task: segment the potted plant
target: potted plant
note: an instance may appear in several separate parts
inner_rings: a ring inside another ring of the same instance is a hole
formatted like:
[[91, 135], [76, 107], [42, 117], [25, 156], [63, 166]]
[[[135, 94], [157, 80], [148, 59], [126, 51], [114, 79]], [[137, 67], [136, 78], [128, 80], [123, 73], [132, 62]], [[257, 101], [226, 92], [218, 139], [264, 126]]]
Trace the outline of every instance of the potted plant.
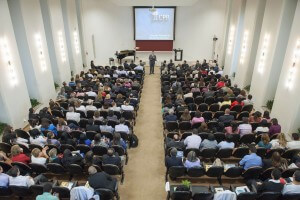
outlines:
[[31, 99], [30, 100], [31, 104], [32, 108], [33, 108], [39, 105], [40, 103], [37, 99], [33, 98]]
[[55, 90], [57, 90], [59, 88], [59, 84], [55, 82], [54, 83]]
[[244, 91], [245, 89], [248, 93], [250, 91], [251, 85], [248, 85], [244, 87]]
[[271, 100], [268, 100], [266, 104], [266, 106], [269, 111], [271, 111], [273, 106], [274, 100], [275, 99]]
[[184, 180], [180, 183], [183, 185], [178, 186], [176, 189], [176, 191], [189, 191], [192, 189], [190, 188], [191, 182], [188, 180]]
[[4, 123], [0, 122], [0, 134], [2, 134], [3, 130], [7, 125], [8, 124]]

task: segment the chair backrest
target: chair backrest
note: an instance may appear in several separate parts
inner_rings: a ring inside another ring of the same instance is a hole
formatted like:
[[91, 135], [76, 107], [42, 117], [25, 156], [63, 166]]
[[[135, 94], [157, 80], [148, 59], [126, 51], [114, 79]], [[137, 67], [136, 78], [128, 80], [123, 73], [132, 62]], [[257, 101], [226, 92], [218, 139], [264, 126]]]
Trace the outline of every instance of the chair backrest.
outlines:
[[283, 152], [281, 156], [284, 158], [289, 159], [291, 159], [300, 152], [300, 149], [288, 149], [290, 150], [285, 150], [287, 151]]
[[99, 188], [94, 191], [100, 195], [100, 199], [103, 200], [113, 200], [114, 198], [114, 194], [111, 190], [103, 188]]
[[83, 132], [82, 131], [74, 130], [69, 133], [72, 137], [78, 139], [76, 140], [80, 139], [80, 136]]
[[31, 196], [32, 194], [32, 190], [31, 192], [30, 188], [23, 186], [9, 186], [9, 187], [13, 193], [15, 195], [19, 197], [24, 197]]
[[12, 190], [8, 187], [9, 188], [1, 187], [0, 188], [0, 197], [10, 197], [8, 196], [12, 195]]
[[191, 123], [188, 121], [183, 121], [179, 123], [179, 129], [184, 131], [189, 130], [191, 130]]
[[60, 150], [62, 151], [60, 152], [64, 152], [65, 149], [70, 149], [68, 150], [75, 151], [76, 150], [72, 145], [68, 144], [61, 144]]
[[66, 171], [63, 166], [57, 163], [49, 163], [48, 162], [47, 167], [51, 173], [58, 174], [64, 174]]
[[228, 168], [224, 173], [225, 176], [228, 177], [232, 178], [236, 178], [241, 176], [243, 172], [243, 168], [240, 166], [236, 166], [234, 167]]
[[231, 157], [233, 151], [234, 150], [230, 148], [227, 148], [223, 149], [219, 149], [219, 150], [216, 155], [217, 158], [227, 158]]
[[70, 198], [70, 191], [69, 189], [65, 187], [56, 186], [54, 187], [53, 187], [52, 191], [59, 194], [59, 198]]
[[224, 167], [218, 166], [212, 166], [206, 171], [206, 175], [210, 177], [221, 177], [224, 172]]
[[262, 192], [258, 198], [258, 200], [279, 200], [280, 196], [281, 198], [281, 193], [279, 192], [263, 192], [263, 194]]
[[200, 154], [202, 156], [200, 157], [207, 158], [214, 158], [217, 152], [217, 149], [203, 149]]
[[30, 137], [30, 135], [25, 131], [21, 129], [16, 129], [15, 131], [18, 137], [24, 138], [25, 139], [29, 139]]
[[33, 192], [34, 196], [40, 195], [43, 194], [43, 185], [32, 185], [31, 187], [30, 185], [30, 190]]
[[210, 192], [202, 192], [200, 193], [196, 193], [194, 194], [192, 199], [195, 200], [212, 200], [214, 198], [214, 194]]
[[102, 167], [103, 171], [110, 175], [120, 175], [121, 173], [121, 171], [119, 167], [115, 165], [109, 164], [103, 164]]
[[101, 146], [94, 146], [92, 149], [92, 150], [94, 154], [95, 155], [99, 156], [103, 156], [103, 155], [107, 154], [107, 150], [109, 150], [105, 147]]
[[85, 154], [89, 151], [91, 150], [90, 147], [84, 144], [79, 144], [75, 147], [77, 148], [75, 149], [80, 151], [80, 153], [84, 153]]
[[219, 111], [220, 105], [217, 103], [215, 103], [211, 105], [210, 104], [209, 111], [214, 112], [215, 112]]
[[30, 168], [31, 168], [34, 173], [39, 174], [46, 173], [48, 170], [46, 166], [42, 164], [34, 163], [29, 163]]
[[7, 154], [9, 154], [11, 149], [11, 145], [3, 142], [1, 142], [0, 145], [0, 150], [6, 153]]
[[16, 166], [27, 172], [30, 172], [31, 170], [31, 169], [28, 165], [21, 162], [12, 162], [12, 164], [11, 162], [12, 166]]
[[86, 135], [88, 139], [93, 140], [94, 140], [94, 138], [97, 133], [98, 132], [92, 131], [86, 131]]
[[299, 200], [300, 198], [300, 194], [298, 193], [296, 194], [286, 194], [282, 195], [281, 200]]
[[181, 166], [173, 166], [169, 168], [168, 171], [169, 177], [173, 180], [177, 178], [185, 175], [186, 169], [185, 167]]
[[300, 169], [296, 168], [289, 168], [291, 169], [287, 169], [282, 172], [282, 176], [283, 178], [287, 178], [292, 177], [295, 171]]
[[0, 165], [2, 168], [4, 173], [5, 171], [5, 173], [10, 169], [11, 169], [12, 166], [8, 164], [3, 161], [0, 161]]
[[83, 172], [83, 170], [81, 166], [77, 164], [70, 164], [68, 167], [68, 169], [69, 173], [73, 175], [76, 174], [82, 174]]
[[191, 177], [200, 177], [204, 175], [205, 175], [205, 171], [204, 168], [200, 167], [201, 168], [193, 168], [187, 169], [187, 175]]
[[249, 153], [249, 148], [247, 147], [241, 147], [237, 148], [233, 153], [233, 156], [238, 158], [242, 158]]
[[255, 135], [253, 134], [245, 134], [247, 135], [243, 135], [240, 139], [240, 143], [245, 144], [250, 144], [255, 141]]
[[245, 171], [244, 172], [242, 175], [245, 179], [250, 179], [248, 178], [254, 179], [258, 179], [258, 178], [262, 172], [263, 171], [262, 167], [251, 167], [249, 168]]
[[41, 150], [43, 149], [43, 147], [37, 144], [29, 144], [29, 148], [31, 151], [35, 148], [37, 148]]
[[126, 153], [125, 149], [121, 146], [117, 145], [113, 145], [110, 147], [114, 148], [115, 152], [118, 153], [119, 156], [122, 156], [126, 154]]
[[190, 200], [191, 196], [191, 192], [189, 191], [174, 191], [171, 195], [171, 199], [174, 200]]
[[244, 193], [239, 193], [241, 194], [237, 195], [237, 200], [256, 200], [257, 196], [257, 193], [253, 192], [242, 192]]

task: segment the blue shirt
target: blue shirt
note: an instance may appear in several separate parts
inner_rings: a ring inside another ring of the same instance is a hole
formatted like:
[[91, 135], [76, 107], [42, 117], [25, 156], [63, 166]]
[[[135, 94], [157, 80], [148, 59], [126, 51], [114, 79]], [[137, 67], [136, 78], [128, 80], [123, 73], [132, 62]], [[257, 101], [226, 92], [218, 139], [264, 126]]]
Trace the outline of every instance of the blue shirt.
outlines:
[[261, 157], [256, 155], [256, 153], [252, 153], [249, 155], [244, 156], [244, 158], [238, 163], [246, 170], [251, 167], [257, 167], [257, 166], [261, 167], [262, 165], [262, 161]]
[[7, 174], [1, 173], [0, 174], [0, 187], [8, 187], [9, 181], [9, 176]]
[[185, 161], [184, 166], [188, 169], [196, 167], [201, 167], [201, 164], [199, 159], [198, 158], [195, 162], [191, 162], [188, 160]]
[[50, 131], [53, 132], [57, 137], [58, 132], [57, 134], [57, 130], [56, 127], [52, 124], [50, 124], [47, 129], [42, 127], [41, 130], [42, 131]]
[[168, 122], [173, 121], [177, 121], [177, 116], [175, 115], [168, 115], [165, 117], [165, 121]]
[[55, 196], [54, 196], [47, 192], [45, 192], [41, 195], [38, 195], [36, 198], [36, 200], [60, 200]]

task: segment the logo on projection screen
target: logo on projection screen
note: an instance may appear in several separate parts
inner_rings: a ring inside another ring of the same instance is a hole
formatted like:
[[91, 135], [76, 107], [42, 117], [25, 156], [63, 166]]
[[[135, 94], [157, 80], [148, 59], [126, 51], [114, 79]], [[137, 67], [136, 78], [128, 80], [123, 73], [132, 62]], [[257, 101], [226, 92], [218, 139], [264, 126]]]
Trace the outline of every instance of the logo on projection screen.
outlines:
[[163, 21], [167, 21], [171, 18], [170, 17], [168, 14], [158, 14], [158, 12], [156, 11], [152, 13], [152, 21], [161, 21], [159, 22]]

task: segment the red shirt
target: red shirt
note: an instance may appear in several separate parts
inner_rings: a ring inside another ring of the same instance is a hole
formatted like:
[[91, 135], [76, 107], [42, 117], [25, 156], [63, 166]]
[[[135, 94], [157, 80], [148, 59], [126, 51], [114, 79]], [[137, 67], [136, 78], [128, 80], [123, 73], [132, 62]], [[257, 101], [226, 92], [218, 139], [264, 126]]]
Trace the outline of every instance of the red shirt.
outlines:
[[231, 105], [230, 109], [231, 109], [236, 105], [238, 105], [244, 106], [244, 103], [242, 102], [239, 104], [238, 101], [234, 101]]
[[219, 82], [218, 82], [216, 86], [217, 86], [218, 89], [224, 87], [225, 86], [225, 82], [221, 81]]
[[21, 162], [25, 164], [29, 164], [30, 160], [30, 158], [24, 154], [22, 153], [13, 157], [12, 158], [12, 162]]

